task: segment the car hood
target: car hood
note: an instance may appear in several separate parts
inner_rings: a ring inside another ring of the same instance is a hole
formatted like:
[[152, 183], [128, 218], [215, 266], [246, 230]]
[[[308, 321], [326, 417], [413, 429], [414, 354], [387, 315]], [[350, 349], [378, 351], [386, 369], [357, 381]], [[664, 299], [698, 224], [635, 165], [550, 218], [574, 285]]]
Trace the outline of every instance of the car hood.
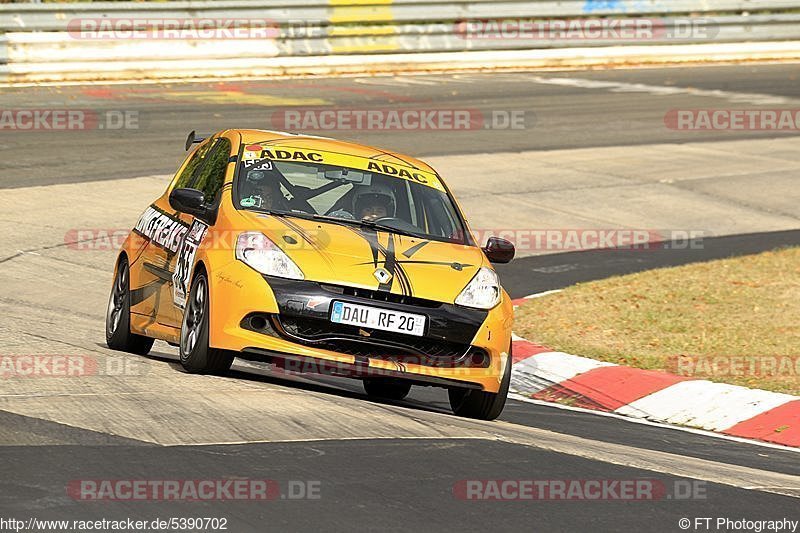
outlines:
[[[281, 217], [250, 212], [241, 212], [248, 220], [248, 227], [263, 233], [284, 250], [303, 272], [306, 279], [318, 282], [377, 290], [387, 290], [393, 293], [451, 304], [484, 263], [484, 256], [478, 247], [436, 241], [361, 227], [290, 217]], [[390, 276], [379, 271], [384, 269]]]

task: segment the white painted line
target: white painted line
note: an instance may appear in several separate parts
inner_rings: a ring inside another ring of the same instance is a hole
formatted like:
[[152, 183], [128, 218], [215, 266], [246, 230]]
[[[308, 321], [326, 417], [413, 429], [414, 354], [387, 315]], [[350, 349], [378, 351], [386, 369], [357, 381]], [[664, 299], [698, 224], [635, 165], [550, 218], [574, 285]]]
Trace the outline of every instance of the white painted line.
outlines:
[[541, 406], [611, 418], [637, 424], [667, 429], [721, 439], [734, 442], [754, 445], [767, 448], [800, 453], [800, 448], [790, 447], [782, 445], [723, 434], [696, 428], [681, 426], [659, 422], [642, 418], [636, 418], [613, 412], [598, 411], [579, 407], [533, 399], [514, 393], [510, 393], [509, 398], [516, 400]]
[[677, 383], [633, 402], [616, 410], [620, 414], [639, 418], [643, 417], [669, 423], [692, 426], [713, 431], [721, 431], [798, 398], [791, 395], [701, 380], [678, 382]]
[[432, 81], [443, 84], [448, 83], [473, 84], [473, 80], [458, 79], [453, 76], [436, 76], [424, 75], [424, 79], [428, 81]]
[[533, 299], [542, 297], [562, 292], [562, 289], [554, 289], [556, 290], [551, 290], [545, 291], [538, 293], [533, 294], [523, 297], [525, 299]]
[[433, 80], [427, 80], [427, 77], [423, 76], [418, 77], [398, 76], [393, 76], [389, 77], [385, 76], [380, 76], [373, 78], [357, 78], [353, 81], [360, 84], [373, 85], [402, 86], [417, 85], [434, 86], [439, 84], [439, 81]]
[[511, 387], [516, 392], [523, 392], [529, 394], [534, 394], [551, 386], [573, 378], [578, 375], [597, 368], [609, 366], [618, 366], [611, 363], [603, 362], [560, 352], [543, 352], [523, 360], [513, 365]]
[[422, 76], [418, 77], [400, 76], [395, 76], [393, 79], [400, 84], [407, 85], [424, 85], [431, 86], [438, 85], [438, 82], [434, 81], [429, 81], [426, 77]]
[[356, 83], [367, 85], [392, 86], [397, 86], [403, 84], [398, 84], [392, 77], [379, 75], [372, 78], [362, 78], [360, 77], [353, 80]]
[[800, 100], [775, 95], [714, 90], [685, 87], [662, 86], [601, 80], [595, 80], [579, 78], [528, 76], [529, 80], [537, 83], [550, 85], [567, 86], [585, 89], [602, 89], [618, 93], [645, 93], [658, 96], [688, 95], [724, 99], [734, 103], [757, 105], [777, 105], [796, 104]]
[[[521, 298], [516, 298], [511, 300], [528, 299], [534, 299], [562, 292], [562, 289], [558, 289], [554, 290], [550, 290], [525, 296]], [[518, 304], [514, 304], [514, 309], [520, 305]], [[524, 340], [526, 339], [521, 339]]]

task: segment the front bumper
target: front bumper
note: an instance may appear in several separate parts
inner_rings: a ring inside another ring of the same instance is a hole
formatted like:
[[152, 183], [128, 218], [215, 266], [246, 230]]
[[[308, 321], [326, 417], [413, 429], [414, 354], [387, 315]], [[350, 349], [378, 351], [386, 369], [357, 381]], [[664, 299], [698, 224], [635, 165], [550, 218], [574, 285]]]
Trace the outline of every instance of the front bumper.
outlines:
[[[211, 346], [239, 352], [243, 358], [280, 362], [286, 369], [356, 377], [381, 376], [407, 379], [417, 383], [449, 387], [477, 388], [491, 392], [498, 391], [511, 339], [512, 307], [506, 294], [501, 304], [489, 311], [468, 309], [457, 306], [368, 290], [277, 278], [265, 278], [237, 260], [211, 277]], [[389, 333], [373, 330], [364, 331], [354, 326], [342, 326], [328, 322], [332, 301], [342, 301], [427, 315], [428, 326], [422, 337]]]
[[382, 377], [408, 380], [420, 385], [426, 385], [446, 387], [457, 387], [480, 390], [483, 388], [477, 383], [444, 377], [410, 373], [409, 372], [371, 367], [368, 363], [364, 365], [357, 361], [353, 363], [346, 363], [331, 361], [327, 359], [272, 351], [261, 348], [251, 347], [239, 352], [239, 357], [247, 360], [274, 363], [280, 370], [292, 373], [311, 373], [351, 378]]

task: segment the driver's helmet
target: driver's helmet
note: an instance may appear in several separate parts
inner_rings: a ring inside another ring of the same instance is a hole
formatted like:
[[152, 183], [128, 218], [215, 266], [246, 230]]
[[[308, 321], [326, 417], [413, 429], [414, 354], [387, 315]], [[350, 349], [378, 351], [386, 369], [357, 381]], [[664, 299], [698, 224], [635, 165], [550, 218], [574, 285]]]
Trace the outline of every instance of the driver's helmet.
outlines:
[[387, 213], [387, 217], [395, 217], [396, 211], [396, 203], [394, 191], [387, 185], [375, 183], [370, 185], [360, 185], [355, 188], [353, 199], [353, 212], [355, 216], [360, 218], [360, 215], [364, 209], [377, 205], [385, 207]]
[[248, 189], [254, 193], [269, 193], [276, 197], [280, 192], [280, 188], [274, 173], [266, 170], [251, 170], [247, 172], [245, 180], [248, 186]]
[[275, 208], [282, 208], [284, 198], [281, 192], [279, 183], [274, 172], [267, 170], [258, 169], [246, 171], [244, 182], [240, 192], [242, 198], [250, 198], [254, 205], [268, 209]]
[[246, 180], [249, 182], [261, 184], [263, 182], [267, 179], [269, 175], [268, 171], [262, 170], [251, 170], [247, 172]]

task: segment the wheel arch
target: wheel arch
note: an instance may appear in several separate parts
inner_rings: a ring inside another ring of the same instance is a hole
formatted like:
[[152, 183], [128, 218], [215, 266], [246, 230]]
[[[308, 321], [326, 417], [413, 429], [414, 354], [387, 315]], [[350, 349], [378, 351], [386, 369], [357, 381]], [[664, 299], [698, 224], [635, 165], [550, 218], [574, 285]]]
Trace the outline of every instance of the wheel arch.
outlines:
[[117, 256], [115, 263], [115, 269], [119, 267], [119, 266], [123, 260], [127, 261], [130, 267], [130, 259], [126, 250], [121, 250]]
[[[205, 274], [208, 279], [209, 273], [208, 268], [207, 268], [203, 259], [199, 259], [194, 265], [192, 274], [190, 284], [193, 283], [197, 276], [201, 272]], [[209, 284], [209, 292], [210, 290], [210, 284], [211, 282], [209, 278], [208, 282]]]
[[[198, 258], [195, 262], [187, 289], [187, 301], [190, 296], [191, 289], [194, 285], [195, 281], [200, 274], [204, 274], [206, 278], [207, 290], [208, 321], [209, 333], [209, 345], [211, 345], [211, 341], [213, 336], [215, 320], [213, 315], [212, 306], [212, 302], [214, 293], [214, 289], [212, 285], [212, 280], [206, 262], [205, 258]], [[183, 311], [185, 314], [185, 307]]]

